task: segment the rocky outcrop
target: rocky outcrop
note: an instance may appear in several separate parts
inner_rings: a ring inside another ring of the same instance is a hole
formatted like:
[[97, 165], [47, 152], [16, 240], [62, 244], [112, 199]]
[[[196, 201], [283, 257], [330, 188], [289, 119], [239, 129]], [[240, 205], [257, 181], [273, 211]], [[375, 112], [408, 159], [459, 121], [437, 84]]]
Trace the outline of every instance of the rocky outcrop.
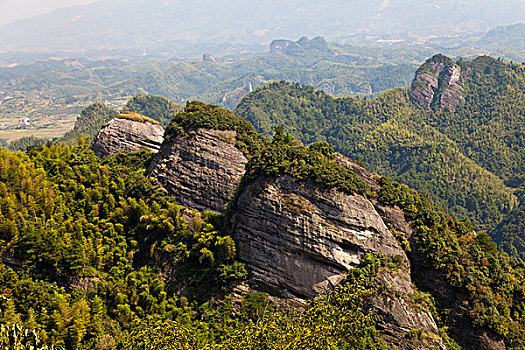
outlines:
[[203, 54], [202, 60], [204, 61], [202, 62], [216, 63], [216, 61], [215, 57], [210, 54]]
[[390, 256], [398, 255], [406, 259], [404, 253], [388, 230], [370, 202], [364, 197], [356, 195], [350, 196], [335, 190], [324, 190], [314, 184], [301, 184], [288, 177], [281, 177], [273, 179], [261, 178], [247, 186], [240, 194], [236, 206], [235, 237], [238, 242], [239, 257], [248, 263], [252, 270], [255, 281], [282, 288], [297, 296], [304, 297], [311, 297], [329, 290], [343, 279], [348, 269], [357, 266], [365, 252], [377, 253], [382, 252]]
[[406, 220], [403, 213], [399, 208], [386, 205], [373, 201], [374, 206], [387, 225], [389, 227], [403, 233], [405, 238], [409, 241], [412, 248], [408, 256], [412, 265], [417, 267], [412, 270], [412, 275], [417, 277], [418, 285], [425, 290], [432, 291], [432, 293], [441, 306], [449, 310], [447, 326], [449, 327], [448, 333], [459, 345], [466, 349], [479, 350], [502, 350], [506, 349], [504, 341], [492, 331], [486, 328], [476, 327], [468, 315], [469, 303], [467, 296], [462, 293], [458, 289], [451, 286], [440, 273], [424, 264], [418, 252], [417, 245], [414, 240], [413, 231], [410, 225]]
[[91, 148], [97, 156], [105, 158], [110, 155], [123, 152], [134, 152], [143, 149], [147, 149], [153, 152], [158, 152], [163, 141], [164, 130], [161, 125], [150, 119], [134, 113], [131, 117], [124, 115], [118, 116], [105, 125], [94, 138], [91, 143]]
[[196, 209], [223, 212], [227, 203], [233, 196], [244, 173], [247, 159], [241, 151], [236, 148], [236, 132], [229, 130], [224, 131], [200, 128], [195, 128], [182, 134], [172, 137], [164, 142], [159, 153], [154, 158], [148, 172], [162, 184], [164, 188], [183, 205]]
[[[371, 201], [360, 195], [348, 195], [334, 188], [329, 189], [312, 182], [298, 182], [288, 176], [274, 177], [259, 177], [243, 187], [235, 203], [235, 210], [231, 220], [238, 251], [238, 257], [248, 265], [252, 274], [252, 284], [289, 298], [308, 298], [331, 289], [345, 278], [348, 270], [359, 265], [365, 253], [382, 253], [400, 262], [400, 267], [394, 271], [383, 269], [377, 274], [377, 285], [388, 285], [388, 291], [378, 292], [371, 297], [370, 303], [383, 318], [379, 325], [386, 340], [402, 349], [440, 349], [444, 347], [438, 335], [438, 329], [429, 311], [412, 300], [411, 296], [414, 292], [410, 276], [409, 260]], [[342, 157], [337, 162], [361, 169], [359, 175], [366, 177], [367, 182], [374, 187], [378, 186], [370, 172]], [[412, 330], [428, 335], [423, 342], [414, 341], [408, 334]]]
[[440, 55], [436, 55], [419, 68], [413, 81], [410, 94], [412, 100], [424, 109], [432, 107], [449, 110], [454, 112], [461, 101], [465, 98], [462, 84], [466, 77], [460, 66], [447, 57]]

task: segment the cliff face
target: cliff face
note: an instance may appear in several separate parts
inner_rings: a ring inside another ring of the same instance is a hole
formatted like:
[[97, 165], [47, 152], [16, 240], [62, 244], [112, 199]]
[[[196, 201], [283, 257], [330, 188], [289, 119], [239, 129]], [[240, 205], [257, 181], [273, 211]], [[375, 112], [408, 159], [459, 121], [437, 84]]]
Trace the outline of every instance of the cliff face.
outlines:
[[300, 184], [288, 177], [280, 177], [275, 179], [260, 178], [243, 190], [238, 200], [235, 237], [239, 243], [239, 257], [248, 262], [253, 272], [254, 280], [285, 289], [295, 295], [303, 297], [311, 297], [329, 290], [343, 279], [348, 269], [357, 266], [365, 252], [384, 253], [390, 256], [398, 255], [407, 258], [369, 201], [360, 195], [350, 196], [335, 190], [323, 190], [314, 184]]
[[430, 59], [417, 71], [411, 87], [410, 95], [412, 100], [424, 109], [432, 107], [443, 109], [447, 108], [451, 111], [454, 112], [461, 101], [464, 100], [464, 90], [461, 84], [466, 80], [466, 75], [462, 71], [461, 67], [445, 56], [437, 55]]
[[155, 178], [183, 205], [200, 210], [208, 210], [218, 212], [224, 212], [226, 203], [233, 197], [244, 171], [247, 160], [243, 153], [235, 147], [237, 132], [229, 130], [224, 131], [201, 128], [196, 128], [164, 142], [159, 153], [154, 158], [148, 171]]
[[[254, 284], [280, 292], [283, 296], [294, 298], [312, 297], [331, 289], [345, 278], [348, 270], [358, 266], [366, 253], [382, 253], [398, 261], [400, 266], [395, 270], [383, 269], [377, 275], [376, 285], [388, 285], [388, 292], [378, 290], [370, 298], [369, 302], [383, 318], [379, 325], [386, 340], [402, 349], [439, 349], [444, 347], [438, 334], [438, 330], [432, 316], [427, 309], [416, 304], [411, 297], [413, 293], [409, 260], [371, 201], [360, 195], [348, 195], [334, 188], [329, 189], [312, 182], [298, 182], [288, 176], [274, 177], [260, 177], [242, 188], [235, 204], [235, 213], [231, 218], [238, 250], [238, 257], [250, 267]], [[371, 173], [340, 156], [337, 163], [350, 165], [361, 171], [360, 175], [373, 187], [378, 186]], [[416, 341], [407, 335], [410, 330], [422, 330], [427, 335], [433, 334], [423, 342]]]
[[113, 119], [101, 129], [91, 142], [91, 147], [96, 155], [100, 157], [106, 157], [110, 155], [122, 152], [135, 152], [145, 148], [153, 152], [158, 152], [163, 141], [164, 129], [158, 124], [153, 123], [146, 120], [132, 120], [117, 117]]

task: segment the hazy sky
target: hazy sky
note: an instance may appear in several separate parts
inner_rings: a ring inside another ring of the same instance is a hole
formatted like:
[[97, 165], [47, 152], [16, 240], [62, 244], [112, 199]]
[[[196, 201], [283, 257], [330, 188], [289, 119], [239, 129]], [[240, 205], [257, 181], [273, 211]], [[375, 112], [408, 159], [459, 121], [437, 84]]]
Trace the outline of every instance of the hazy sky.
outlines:
[[64, 7], [94, 2], [97, 0], [0, 0], [0, 24], [4, 24], [23, 18], [30, 17], [46, 13], [59, 8]]

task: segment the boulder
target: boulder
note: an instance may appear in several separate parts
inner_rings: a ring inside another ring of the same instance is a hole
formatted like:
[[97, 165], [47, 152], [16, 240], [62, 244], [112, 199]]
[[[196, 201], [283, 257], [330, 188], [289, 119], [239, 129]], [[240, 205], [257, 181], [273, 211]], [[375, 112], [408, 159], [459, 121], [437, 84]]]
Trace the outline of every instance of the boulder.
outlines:
[[127, 152], [135, 152], [144, 149], [149, 150], [154, 153], [158, 152], [163, 141], [164, 130], [160, 124], [153, 120], [135, 113], [126, 113], [118, 116], [105, 125], [94, 138], [91, 143], [91, 148], [97, 156], [104, 158], [116, 153]]

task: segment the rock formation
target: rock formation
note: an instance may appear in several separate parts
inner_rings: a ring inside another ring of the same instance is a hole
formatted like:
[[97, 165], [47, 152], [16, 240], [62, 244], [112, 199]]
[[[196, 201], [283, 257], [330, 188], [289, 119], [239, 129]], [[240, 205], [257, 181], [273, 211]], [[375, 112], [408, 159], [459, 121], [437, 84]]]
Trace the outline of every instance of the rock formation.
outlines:
[[161, 185], [183, 205], [194, 209], [224, 212], [227, 202], [234, 196], [245, 170], [248, 156], [261, 147], [267, 141], [255, 131], [253, 125], [230, 111], [215, 105], [195, 101], [187, 104], [184, 110], [173, 117], [167, 128], [164, 142], [159, 153], [154, 157], [148, 171]]
[[216, 61], [215, 57], [210, 54], [203, 54], [203, 59], [202, 57], [203, 62], [217, 63], [216, 62]]
[[[273, 177], [261, 176], [242, 187], [235, 203], [235, 213], [231, 218], [238, 250], [238, 257], [250, 267], [252, 274], [252, 283], [257, 286], [279, 292], [283, 297], [298, 298], [308, 298], [331, 289], [345, 278], [348, 270], [358, 266], [366, 253], [381, 253], [400, 262], [400, 266], [396, 271], [380, 270], [376, 283], [388, 285], [389, 292], [375, 293], [369, 302], [383, 318], [379, 325], [386, 340], [402, 349], [444, 349], [432, 316], [427, 309], [416, 304], [410, 297], [414, 292], [411, 281], [409, 260], [371, 201], [364, 196], [346, 194], [334, 188], [327, 188], [311, 181], [299, 182], [288, 176]], [[336, 162], [353, 170], [373, 188], [380, 188], [372, 174], [338, 154]], [[430, 336], [425, 344], [406, 337], [409, 330], [421, 330]], [[382, 213], [393, 211], [376, 203]]]
[[236, 132], [231, 130], [217, 130], [201, 128], [196, 128], [183, 135], [176, 136], [164, 142], [159, 153], [154, 158], [148, 172], [154, 177], [183, 205], [200, 210], [208, 210], [218, 212], [224, 212], [226, 204], [233, 196], [244, 172], [247, 159], [241, 151], [236, 148]]
[[454, 112], [461, 101], [464, 100], [464, 91], [462, 84], [466, 77], [460, 66], [447, 57], [440, 55], [435, 55], [419, 68], [413, 81], [410, 95], [412, 100], [424, 109], [434, 106], [443, 110], [447, 108], [451, 111]]
[[144, 148], [156, 153], [160, 148], [163, 141], [164, 129], [155, 121], [135, 113], [126, 113], [118, 116], [105, 125], [94, 138], [91, 143], [91, 147], [96, 155], [100, 157], [106, 157], [110, 155], [122, 152], [134, 152]]

